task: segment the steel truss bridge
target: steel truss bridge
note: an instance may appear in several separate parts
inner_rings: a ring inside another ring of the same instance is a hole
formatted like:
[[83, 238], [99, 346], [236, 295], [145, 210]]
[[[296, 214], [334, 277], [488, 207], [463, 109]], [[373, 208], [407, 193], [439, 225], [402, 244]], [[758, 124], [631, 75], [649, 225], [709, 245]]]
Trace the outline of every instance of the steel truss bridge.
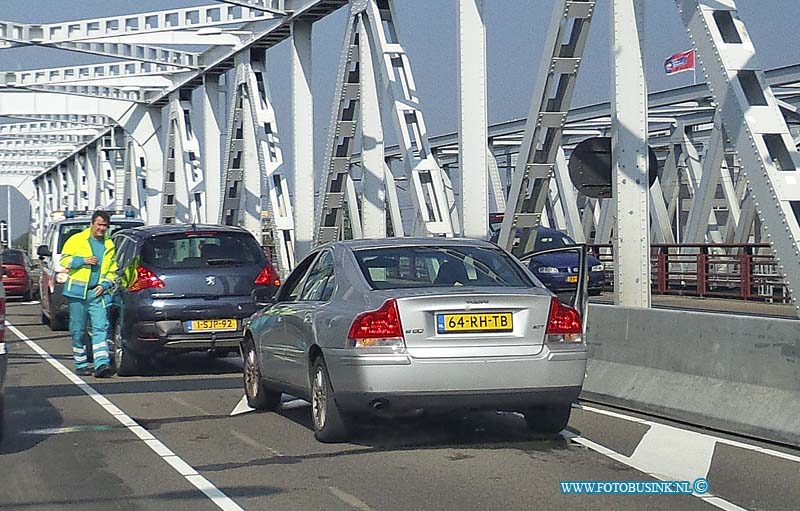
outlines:
[[[800, 270], [800, 127], [800, 65], [763, 71], [734, 0], [674, 0], [692, 42], [706, 83], [650, 94], [646, 91], [637, 26], [639, 0], [613, 0], [611, 46], [613, 82], [611, 102], [572, 109], [571, 101], [595, 7], [595, 0], [555, 0], [527, 118], [487, 126], [485, 31], [482, 0], [458, 0], [458, 132], [449, 135], [429, 137], [410, 62], [395, 26], [395, 8], [391, 0], [227, 0], [196, 7], [38, 25], [0, 21], [0, 47], [41, 46], [119, 59], [96, 64], [0, 73], [0, 114], [20, 121], [0, 126], [0, 172], [6, 180], [32, 176], [33, 241], [38, 244], [55, 210], [134, 209], [149, 223], [202, 222], [241, 225], [263, 239], [284, 274], [315, 245], [350, 236], [487, 236], [489, 211], [505, 211], [499, 243], [510, 248], [519, 233], [522, 246], [530, 246], [529, 229], [541, 223], [567, 230], [579, 241], [614, 244], [616, 302], [645, 308], [650, 302], [650, 243], [767, 243], [796, 310]], [[311, 85], [313, 23], [340, 9], [348, 11], [323, 166], [315, 169]], [[567, 163], [577, 142], [597, 135], [613, 138], [613, 199], [595, 199], [579, 195], [568, 177]], [[271, 47], [289, 40], [291, 72], [291, 125], [277, 127], [266, 64]], [[658, 180], [647, 187], [647, 143], [656, 150], [659, 162]], [[281, 144], [280, 133], [291, 133], [292, 146]]]

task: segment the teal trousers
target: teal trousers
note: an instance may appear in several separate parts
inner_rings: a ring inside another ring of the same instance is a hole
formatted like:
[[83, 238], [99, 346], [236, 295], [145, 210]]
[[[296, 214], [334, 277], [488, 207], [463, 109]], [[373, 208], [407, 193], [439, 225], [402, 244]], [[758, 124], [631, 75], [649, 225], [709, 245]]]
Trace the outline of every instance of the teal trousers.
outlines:
[[87, 319], [91, 319], [92, 330], [91, 343], [95, 370], [103, 365], [110, 365], [109, 351], [107, 342], [108, 334], [108, 322], [106, 308], [106, 299], [102, 295], [98, 297], [92, 297], [85, 299], [68, 297], [69, 319], [69, 327], [72, 339], [72, 347], [75, 370], [88, 367], [88, 361], [85, 342], [87, 335]]

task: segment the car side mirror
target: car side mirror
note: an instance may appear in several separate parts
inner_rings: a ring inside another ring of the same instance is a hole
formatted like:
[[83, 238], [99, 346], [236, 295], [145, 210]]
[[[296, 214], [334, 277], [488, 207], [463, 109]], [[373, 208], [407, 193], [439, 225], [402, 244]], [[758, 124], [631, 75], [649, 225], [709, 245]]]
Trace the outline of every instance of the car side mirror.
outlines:
[[253, 290], [252, 296], [255, 302], [260, 306], [265, 306], [270, 305], [276, 303], [277, 299], [277, 293], [275, 289], [271, 287], [261, 287]]
[[37, 249], [37, 255], [39, 256], [40, 260], [43, 258], [47, 257], [51, 257], [52, 255], [48, 246], [46, 245], [40, 245]]

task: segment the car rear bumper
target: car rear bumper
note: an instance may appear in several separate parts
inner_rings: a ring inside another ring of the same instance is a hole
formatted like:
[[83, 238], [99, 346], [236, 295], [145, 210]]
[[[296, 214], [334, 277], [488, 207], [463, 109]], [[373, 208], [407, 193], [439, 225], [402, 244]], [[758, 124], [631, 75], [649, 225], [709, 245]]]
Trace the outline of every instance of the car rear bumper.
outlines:
[[238, 348], [242, 337], [242, 319], [239, 319], [239, 324], [236, 331], [192, 333], [185, 330], [183, 321], [177, 320], [171, 320], [143, 322], [136, 323], [130, 326], [130, 334], [125, 339], [126, 348], [143, 355], [151, 355], [163, 350], [178, 350], [191, 351], [215, 349], [229, 349]]
[[27, 279], [7, 279], [9, 278], [3, 280], [3, 285], [5, 289], [7, 295], [22, 295], [31, 290], [30, 281]]
[[458, 409], [494, 409], [517, 410], [540, 404], [567, 403], [575, 400], [579, 394], [585, 374], [587, 353], [584, 348], [573, 351], [555, 351], [545, 348], [536, 356], [518, 356], [424, 359], [414, 358], [407, 354], [361, 356], [351, 349], [325, 350], [325, 357], [337, 403], [344, 409], [351, 412], [370, 412], [379, 401], [384, 409], [404, 410], [419, 408]]

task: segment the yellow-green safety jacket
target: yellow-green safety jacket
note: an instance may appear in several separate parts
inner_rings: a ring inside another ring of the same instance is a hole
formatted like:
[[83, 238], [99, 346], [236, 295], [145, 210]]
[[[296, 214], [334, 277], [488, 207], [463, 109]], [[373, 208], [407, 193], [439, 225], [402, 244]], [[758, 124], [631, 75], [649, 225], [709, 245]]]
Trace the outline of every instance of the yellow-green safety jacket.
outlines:
[[[93, 255], [89, 241], [91, 234], [91, 228], [87, 228], [69, 238], [63, 246], [60, 261], [62, 267], [69, 269], [69, 276], [63, 291], [64, 296], [86, 299], [90, 291], [88, 285], [91, 275], [91, 267], [86, 265], [75, 268], [72, 267], [73, 257], [87, 258]], [[117, 266], [114, 242], [107, 236], [104, 241], [105, 251], [101, 262], [99, 280], [98, 284], [102, 286], [107, 291], [113, 287], [117, 277]]]

